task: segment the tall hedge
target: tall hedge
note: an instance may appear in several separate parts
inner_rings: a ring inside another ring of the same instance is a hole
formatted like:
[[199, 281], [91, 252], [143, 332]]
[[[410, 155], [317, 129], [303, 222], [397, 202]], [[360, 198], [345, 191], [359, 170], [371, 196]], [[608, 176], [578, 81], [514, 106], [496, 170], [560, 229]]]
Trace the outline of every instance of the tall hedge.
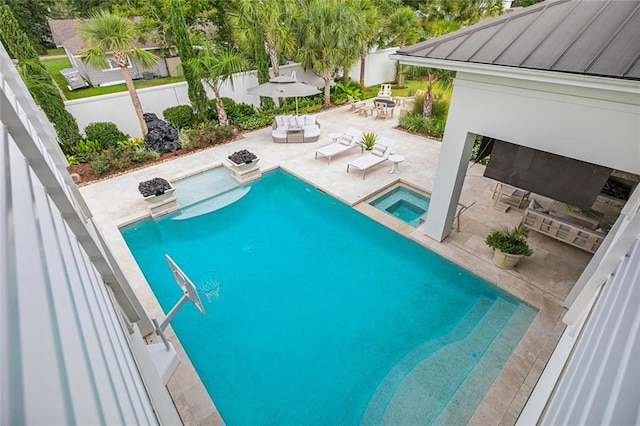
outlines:
[[207, 109], [207, 95], [200, 79], [199, 80], [188, 65], [188, 61], [195, 56], [195, 54], [185, 19], [181, 7], [180, 0], [170, 0], [170, 5], [171, 23], [177, 49], [180, 56], [184, 73], [188, 86], [188, 95], [195, 113], [199, 121], [205, 121]]
[[10, 8], [6, 4], [0, 3], [0, 31], [2, 42], [7, 44], [7, 50], [13, 52], [18, 60], [18, 70], [34, 100], [43, 110], [48, 119], [52, 122], [57, 133], [59, 143], [65, 153], [71, 153], [74, 145], [82, 139], [75, 119], [66, 109], [63, 101], [47, 70], [40, 61], [37, 53], [26, 35], [20, 28]]

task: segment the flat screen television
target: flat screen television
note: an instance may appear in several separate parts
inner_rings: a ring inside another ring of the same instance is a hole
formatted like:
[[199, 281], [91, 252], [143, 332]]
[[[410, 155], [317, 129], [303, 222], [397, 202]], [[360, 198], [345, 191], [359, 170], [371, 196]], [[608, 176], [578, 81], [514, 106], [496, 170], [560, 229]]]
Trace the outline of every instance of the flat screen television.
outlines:
[[494, 140], [489, 162], [483, 176], [526, 190], [584, 209], [590, 209], [610, 176], [613, 169], [578, 160], [502, 141]]

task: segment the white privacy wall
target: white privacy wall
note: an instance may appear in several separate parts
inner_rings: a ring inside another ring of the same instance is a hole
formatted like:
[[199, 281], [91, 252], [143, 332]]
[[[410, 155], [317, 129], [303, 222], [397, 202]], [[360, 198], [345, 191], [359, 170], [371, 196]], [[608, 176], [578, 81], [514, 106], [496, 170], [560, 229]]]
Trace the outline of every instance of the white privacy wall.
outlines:
[[[120, 130], [134, 137], [142, 135], [128, 91], [119, 93], [74, 100], [65, 102], [66, 108], [73, 114], [82, 132], [88, 124], [94, 122], [114, 122]], [[187, 82], [177, 83], [146, 88], [137, 90], [144, 112], [152, 112], [162, 118], [162, 112], [167, 108], [178, 105], [189, 104]], [[395, 73], [395, 62], [388, 58], [389, 54], [395, 52], [395, 48], [370, 53], [366, 61], [366, 77], [365, 86], [374, 85], [393, 80]], [[221, 90], [221, 96], [231, 98], [238, 102], [242, 102], [259, 106], [259, 96], [247, 95], [247, 89], [258, 85], [256, 71], [251, 71], [244, 73], [236, 74], [233, 79], [233, 85], [226, 81]], [[280, 67], [281, 74], [288, 75], [295, 71], [297, 80], [322, 88], [324, 84], [323, 80], [310, 70], [305, 70], [298, 64], [289, 64]], [[351, 78], [358, 81], [360, 65], [359, 61], [350, 71]], [[213, 92], [205, 85], [209, 98], [213, 98]]]
[[[395, 81], [396, 75], [396, 61], [389, 58], [389, 55], [396, 53], [397, 47], [371, 51], [368, 55], [365, 61], [365, 77], [364, 86], [370, 86]], [[359, 59], [352, 67], [349, 72], [351, 79], [355, 81], [359, 81], [360, 77], [361, 62]]]
[[132, 299], [128, 284], [117, 278], [119, 271], [110, 261], [98, 239], [85, 204], [65, 169], [67, 165], [56, 141], [54, 129], [31, 98], [4, 48], [0, 46], [0, 245], [0, 425], [86, 424], [177, 424], [180, 420], [157, 372], [147, 368], [143, 376], [137, 362], [149, 362], [149, 356], [139, 357], [131, 348], [131, 342], [142, 342], [137, 325], [148, 328], [136, 299]]

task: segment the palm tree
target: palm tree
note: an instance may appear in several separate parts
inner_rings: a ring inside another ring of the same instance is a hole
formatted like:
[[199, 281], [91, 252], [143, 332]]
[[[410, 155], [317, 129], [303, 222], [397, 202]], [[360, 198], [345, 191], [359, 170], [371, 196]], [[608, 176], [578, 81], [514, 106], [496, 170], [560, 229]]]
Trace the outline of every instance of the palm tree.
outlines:
[[298, 51], [298, 58], [304, 68], [312, 68], [324, 81], [324, 105], [330, 105], [330, 86], [334, 72], [339, 66], [346, 67], [346, 59], [355, 61], [361, 55], [353, 56], [354, 48], [361, 49], [363, 44], [358, 42], [364, 29], [364, 22], [358, 10], [352, 7], [355, 2], [343, 2], [339, 0], [314, 0], [308, 4], [306, 15], [303, 18], [300, 26], [298, 39], [301, 44]]
[[468, 26], [473, 24], [486, 17], [499, 15], [502, 11], [502, 0], [428, 0], [425, 4], [423, 10], [428, 16], [428, 20], [440, 20], [455, 21], [460, 23], [464, 26]]
[[257, 30], [264, 38], [264, 44], [269, 56], [274, 77], [280, 76], [279, 65], [279, 55], [289, 56], [293, 54], [295, 47], [294, 29], [300, 10], [295, 0], [262, 0], [257, 2], [253, 0], [236, 0], [233, 4], [233, 10], [229, 12], [228, 17], [229, 24], [234, 30], [238, 44], [242, 46], [252, 46], [255, 41]]
[[148, 69], [154, 66], [158, 59], [154, 54], [136, 47], [135, 42], [135, 35], [133, 23], [128, 19], [104, 11], [96, 14], [81, 25], [80, 30], [81, 35], [88, 47], [80, 51], [83, 58], [89, 65], [96, 67], [106, 67], [108, 62], [108, 56], [113, 55], [115, 62], [120, 68], [135, 109], [143, 135], [146, 135], [148, 130], [143, 117], [143, 110], [129, 71], [129, 58], [141, 64], [144, 69]]
[[220, 94], [220, 90], [223, 83], [229, 80], [233, 87], [233, 74], [246, 70], [246, 60], [238, 51], [228, 47], [223, 47], [215, 45], [210, 42], [204, 42], [196, 49], [197, 53], [193, 58], [189, 60], [189, 65], [197, 77], [201, 79], [211, 88], [215, 95], [219, 124], [225, 126], [229, 124], [226, 112]]
[[[388, 33], [391, 34], [391, 42], [402, 50], [406, 45], [415, 43], [422, 35], [420, 18], [414, 12], [412, 8], [406, 6], [400, 8], [393, 12], [389, 18], [388, 27]], [[404, 79], [403, 66], [398, 63], [397, 84], [399, 88], [404, 88]]]
[[[351, 7], [355, 10], [359, 11], [359, 16], [363, 21], [361, 25], [362, 30], [353, 41], [353, 45], [355, 53], [359, 52], [358, 56], [360, 59], [360, 74], [359, 78], [360, 84], [365, 85], [366, 58], [369, 51], [372, 47], [379, 44], [379, 38], [381, 31], [382, 22], [381, 17], [383, 10], [381, 4], [387, 4], [394, 3], [398, 0], [385, 0], [381, 2], [378, 0], [378, 5], [370, 0], [355, 0]], [[345, 85], [348, 80], [349, 68], [354, 64], [349, 56], [344, 66], [343, 81]]]

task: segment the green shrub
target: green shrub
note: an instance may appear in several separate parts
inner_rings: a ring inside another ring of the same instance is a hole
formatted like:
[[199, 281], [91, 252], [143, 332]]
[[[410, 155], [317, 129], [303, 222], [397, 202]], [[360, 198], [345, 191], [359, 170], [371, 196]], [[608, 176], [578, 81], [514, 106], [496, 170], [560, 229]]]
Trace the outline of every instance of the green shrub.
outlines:
[[237, 103], [236, 105], [235, 112], [237, 116], [242, 117], [250, 116], [256, 113], [256, 110], [254, 106], [250, 104], [244, 103]]
[[[236, 115], [236, 103], [232, 98], [222, 97], [222, 102], [226, 112], [229, 119], [231, 119], [231, 117]], [[216, 99], [212, 99], [208, 101], [208, 117], [212, 120], [218, 121], [218, 115], [216, 103]]]
[[427, 119], [423, 118], [421, 114], [417, 114], [413, 112], [410, 112], [399, 119], [399, 127], [404, 129], [410, 132], [422, 134], [438, 138], [442, 138], [443, 137], [446, 124], [446, 118], [433, 116]]
[[101, 145], [102, 148], [106, 148], [116, 146], [119, 141], [125, 141], [129, 139], [129, 135], [125, 134], [119, 130], [115, 124], [111, 122], [95, 122], [85, 126], [85, 131], [86, 139], [97, 142]]
[[105, 151], [97, 155], [90, 163], [91, 168], [96, 175], [99, 176], [103, 174], [111, 169], [111, 158], [110, 153]]
[[232, 129], [228, 126], [220, 126], [216, 128], [216, 131], [219, 136], [222, 140], [225, 140], [229, 138], [232, 134]]
[[336, 93], [343, 93], [347, 95], [351, 95], [355, 100], [361, 100], [363, 96], [364, 91], [364, 87], [355, 81], [349, 80], [346, 84], [342, 82], [336, 82]]
[[131, 161], [135, 163], [141, 163], [151, 159], [155, 159], [159, 156], [157, 152], [148, 150], [144, 148], [136, 148], [132, 150], [130, 155]]
[[190, 140], [190, 144], [193, 146], [198, 147], [204, 144], [214, 144], [218, 141], [219, 137], [217, 131], [218, 123], [209, 121], [205, 123], [200, 124], [197, 128], [192, 129], [188, 132], [188, 136]]
[[177, 129], [187, 129], [192, 127], [195, 120], [195, 116], [192, 107], [189, 105], [179, 105], [177, 106], [168, 108], [164, 110], [162, 114], [165, 120], [170, 124]]
[[94, 159], [97, 155], [103, 151], [102, 146], [97, 142], [89, 140], [81, 141], [73, 147], [73, 153], [78, 162], [83, 163], [89, 162]]
[[260, 113], [253, 116], [248, 117], [237, 124], [241, 128], [245, 130], [253, 130], [264, 127], [269, 126], [273, 123], [274, 117], [276, 115], [270, 114], [262, 114]]
[[191, 150], [196, 149], [200, 147], [200, 142], [197, 137], [192, 138], [188, 135], [194, 130], [187, 130], [181, 129], [178, 133], [178, 142], [182, 149]]
[[131, 157], [124, 152], [122, 152], [114, 158], [111, 159], [111, 163], [119, 170], [123, 170], [127, 168], [132, 164], [132, 160]]
[[70, 166], [76, 165], [80, 164], [80, 163], [77, 158], [73, 155], [65, 154], [66, 159]]

